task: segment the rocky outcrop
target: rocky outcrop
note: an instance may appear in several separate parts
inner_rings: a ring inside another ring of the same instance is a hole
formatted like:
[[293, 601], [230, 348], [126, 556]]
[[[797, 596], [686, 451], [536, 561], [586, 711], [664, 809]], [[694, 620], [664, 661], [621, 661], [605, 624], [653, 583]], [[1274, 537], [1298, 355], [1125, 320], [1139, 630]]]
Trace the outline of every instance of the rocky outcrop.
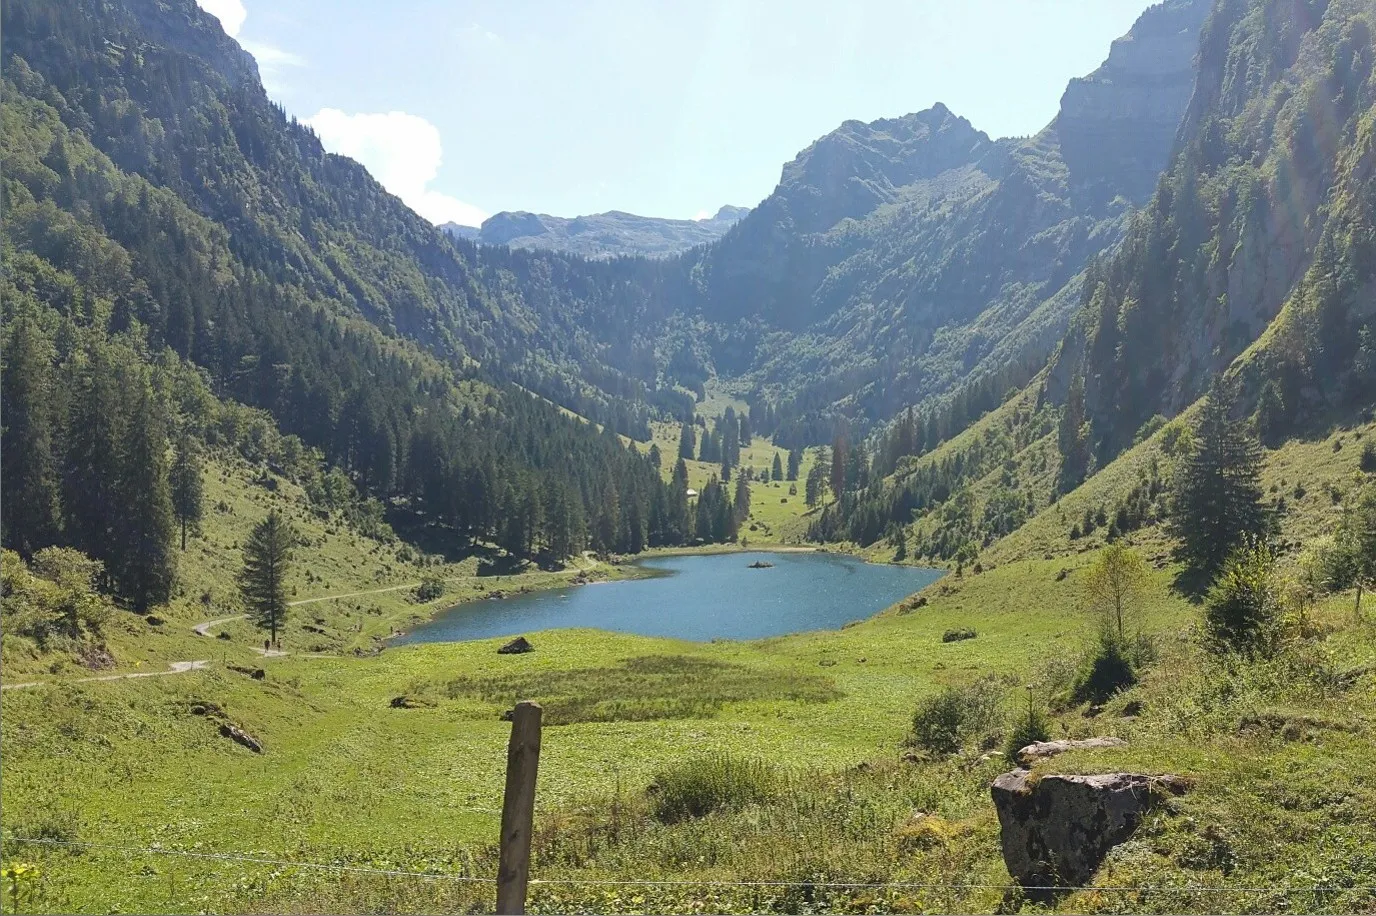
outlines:
[[241, 728], [231, 723], [225, 722], [220, 725], [219, 732], [222, 736], [227, 738], [255, 753], [262, 754], [263, 748], [260, 742]]
[[1125, 746], [1128, 742], [1118, 737], [1096, 737], [1087, 739], [1070, 739], [1040, 742], [1028, 745], [1017, 752], [1017, 763], [1028, 768], [1038, 760], [1047, 759], [1072, 750], [1091, 749], [1099, 749]]
[[520, 636], [505, 644], [497, 650], [499, 654], [522, 654], [534, 651], [534, 647], [524, 636]]
[[1010, 875], [1026, 888], [1049, 894], [1056, 889], [1079, 886], [1090, 880], [1110, 850], [1130, 837], [1150, 809], [1167, 797], [1184, 793], [1188, 785], [1181, 777], [1120, 773], [1100, 775], [1040, 775], [1027, 770], [1018, 770], [1001, 775], [992, 785], [991, 792], [1000, 822], [1003, 856]]
[[1195, 60], [1200, 32], [1212, 6], [1211, 0], [1168, 0], [1145, 11], [1128, 35], [1114, 41], [1108, 58], [1093, 74], [1072, 80], [1064, 94], [1055, 127], [1073, 184], [1105, 194], [1121, 193], [1139, 204], [1150, 196], [1170, 156], [1177, 128], [1190, 101], [1195, 81]]

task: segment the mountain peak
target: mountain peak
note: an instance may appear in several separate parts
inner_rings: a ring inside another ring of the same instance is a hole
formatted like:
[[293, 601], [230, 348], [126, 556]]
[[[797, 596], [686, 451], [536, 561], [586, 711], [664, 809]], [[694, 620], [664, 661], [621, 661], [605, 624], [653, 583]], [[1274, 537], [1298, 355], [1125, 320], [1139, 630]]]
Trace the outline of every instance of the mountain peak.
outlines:
[[838, 129], [818, 139], [784, 167], [778, 192], [789, 201], [793, 217], [803, 231], [823, 232], [844, 218], [862, 216], [895, 199], [899, 188], [975, 162], [993, 145], [991, 139], [966, 119], [953, 114], [944, 104], [938, 103], [928, 109], [899, 117], [868, 122], [846, 121]]

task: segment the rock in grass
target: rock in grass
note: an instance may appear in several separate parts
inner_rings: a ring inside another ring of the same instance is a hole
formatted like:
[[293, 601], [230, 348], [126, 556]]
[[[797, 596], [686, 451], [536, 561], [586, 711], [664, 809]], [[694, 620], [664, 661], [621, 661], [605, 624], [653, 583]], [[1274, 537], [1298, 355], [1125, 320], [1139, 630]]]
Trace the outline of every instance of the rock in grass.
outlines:
[[228, 664], [227, 669], [244, 675], [256, 680], [265, 680], [265, 670], [261, 668], [253, 668], [232, 664]]
[[533, 645], [523, 636], [519, 636], [501, 647], [497, 650], [498, 654], [522, 654], [534, 651]]
[[407, 695], [404, 695], [393, 698], [390, 702], [390, 707], [394, 709], [413, 709], [424, 708], [432, 706], [433, 704], [421, 699]]
[[1000, 822], [1003, 858], [1010, 875], [1024, 887], [1048, 895], [1050, 888], [1081, 886], [1090, 880], [1110, 850], [1130, 837], [1148, 811], [1167, 796], [1183, 794], [1188, 784], [1181, 777], [1120, 773], [1100, 775], [1039, 775], [1027, 770], [1016, 770], [997, 777], [990, 789]]
[[252, 736], [237, 726], [226, 722], [220, 725], [219, 732], [222, 736], [230, 739], [253, 752], [260, 754], [264, 752], [260, 742]]
[[1023, 766], [1030, 766], [1038, 760], [1046, 759], [1072, 750], [1089, 749], [1098, 749], [1125, 746], [1128, 742], [1118, 737], [1096, 737], [1094, 738], [1073, 740], [1069, 739], [1039, 742], [1024, 747], [1017, 753], [1017, 762]]
[[977, 634], [975, 630], [968, 628], [947, 629], [943, 634], [942, 639], [942, 643], [949, 643], [968, 640], [976, 638]]

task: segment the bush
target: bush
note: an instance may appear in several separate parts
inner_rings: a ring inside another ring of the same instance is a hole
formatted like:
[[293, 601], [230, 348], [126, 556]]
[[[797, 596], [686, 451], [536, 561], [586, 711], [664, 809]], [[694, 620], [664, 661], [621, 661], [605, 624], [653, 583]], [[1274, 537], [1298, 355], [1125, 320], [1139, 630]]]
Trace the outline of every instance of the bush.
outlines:
[[1014, 761], [1018, 752], [1028, 745], [1048, 740], [1051, 735], [1049, 718], [1043, 710], [1030, 704], [1015, 715], [1009, 724], [1009, 734], [1005, 746], [1005, 756]]
[[415, 589], [415, 597], [418, 602], [425, 603], [439, 599], [445, 594], [446, 586], [442, 579], [431, 576], [423, 579], [422, 583]]
[[777, 797], [785, 781], [778, 769], [766, 761], [758, 758], [742, 759], [725, 753], [686, 760], [656, 775], [651, 787], [653, 815], [663, 823], [675, 823], [691, 818], [702, 817], [717, 811], [738, 810], [752, 804], [765, 804]]
[[1132, 648], [1125, 639], [1110, 629], [1105, 629], [1093, 648], [1086, 654], [1071, 686], [1071, 696], [1074, 703], [1091, 702], [1100, 703], [1106, 701], [1116, 693], [1136, 683], [1138, 676], [1132, 653]]
[[935, 755], [945, 755], [959, 752], [967, 741], [982, 739], [996, 727], [1002, 691], [993, 681], [987, 679], [962, 687], [948, 687], [936, 694], [922, 699], [914, 715], [912, 732], [907, 743]]
[[1210, 591], [1206, 600], [1205, 627], [1209, 642], [1215, 651], [1236, 651], [1247, 655], [1270, 654], [1278, 642], [1281, 616], [1280, 590], [1274, 571], [1274, 558], [1265, 546], [1239, 549], [1226, 563]]
[[1359, 466], [1362, 471], [1366, 473], [1376, 473], [1376, 443], [1369, 441], [1364, 444], [1359, 461]]

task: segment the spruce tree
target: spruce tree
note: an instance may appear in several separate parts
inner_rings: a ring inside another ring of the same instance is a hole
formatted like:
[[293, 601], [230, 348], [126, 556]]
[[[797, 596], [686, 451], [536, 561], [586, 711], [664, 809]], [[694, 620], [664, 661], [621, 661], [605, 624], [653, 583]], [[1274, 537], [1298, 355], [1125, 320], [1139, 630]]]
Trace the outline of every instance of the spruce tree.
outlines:
[[751, 509], [751, 496], [749, 484], [744, 473], [737, 476], [734, 500], [735, 516], [738, 520], [744, 520], [749, 516]]
[[54, 457], [55, 429], [53, 375], [48, 344], [31, 321], [21, 318], [10, 337], [0, 387], [0, 425], [0, 451], [5, 465], [0, 480], [0, 517], [4, 544], [27, 556], [57, 541], [61, 522], [60, 481]]
[[773, 458], [771, 477], [773, 481], [782, 481], [784, 477], [782, 461], [777, 451]]
[[685, 421], [682, 425], [678, 452], [679, 458], [690, 460], [694, 458], [694, 453], [696, 446], [696, 436], [693, 424], [689, 421]]
[[787, 480], [794, 481], [798, 480], [803, 454], [802, 449], [796, 448], [790, 450], [788, 454], [787, 475]]
[[120, 458], [117, 487], [119, 511], [114, 520], [115, 539], [112, 545], [111, 571], [121, 591], [140, 611], [169, 600], [175, 578], [176, 560], [174, 549], [175, 524], [167, 461], [167, 441], [162, 408], [146, 378], [139, 377]]
[[1083, 377], [1078, 374], [1072, 380], [1067, 400], [1060, 419], [1058, 429], [1058, 446], [1062, 459], [1059, 485], [1062, 492], [1070, 492], [1082, 483], [1088, 472], [1090, 461], [1090, 452], [1088, 428], [1086, 422], [1085, 394]]
[[185, 552], [188, 526], [198, 526], [203, 516], [203, 473], [198, 443], [184, 430], [178, 437], [169, 476], [173, 509], [180, 528], [181, 550]]
[[244, 564], [239, 577], [239, 587], [249, 615], [258, 628], [269, 631], [271, 644], [276, 646], [278, 631], [284, 626], [288, 609], [286, 581], [291, 565], [296, 536], [291, 526], [274, 508], [269, 515], [255, 526], [244, 546]]
[[1267, 531], [1267, 514], [1262, 502], [1260, 475], [1262, 455], [1259, 444], [1250, 433], [1245, 422], [1231, 418], [1236, 400], [1236, 382], [1219, 378], [1212, 386], [1194, 434], [1194, 451], [1177, 471], [1169, 530], [1180, 542], [1179, 554], [1195, 573], [1212, 578], [1236, 549], [1262, 537]]

